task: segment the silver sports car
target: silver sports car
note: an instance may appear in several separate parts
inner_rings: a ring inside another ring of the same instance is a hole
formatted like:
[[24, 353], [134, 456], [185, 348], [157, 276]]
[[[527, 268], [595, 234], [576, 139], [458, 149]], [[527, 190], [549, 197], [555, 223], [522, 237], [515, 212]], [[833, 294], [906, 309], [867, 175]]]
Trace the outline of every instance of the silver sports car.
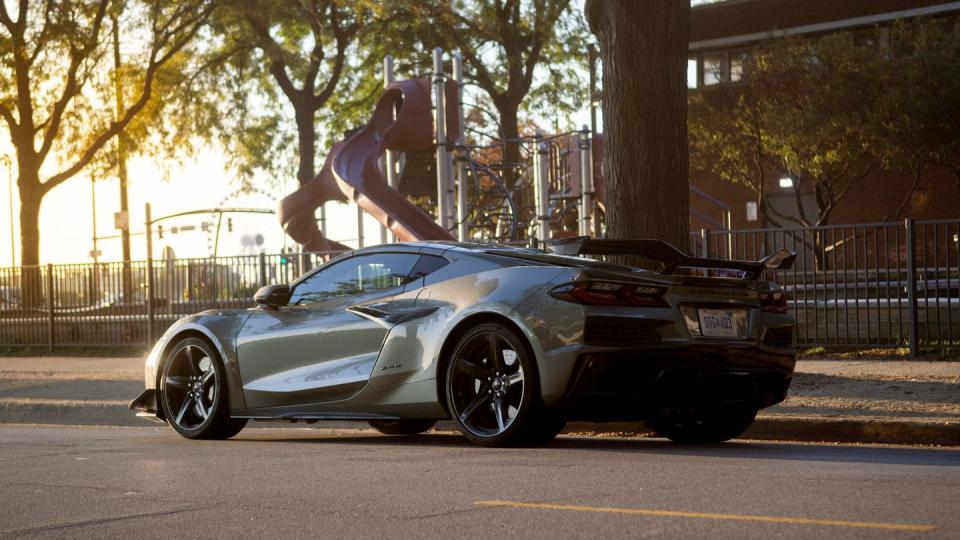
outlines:
[[[738, 436], [751, 424], [758, 410], [784, 400], [795, 365], [792, 318], [787, 312], [787, 297], [778, 285], [760, 279], [766, 271], [789, 268], [794, 256], [784, 251], [760, 261], [726, 261], [692, 257], [663, 242], [648, 240], [595, 240], [582, 237], [553, 243], [551, 251], [459, 243], [408, 243], [376, 246], [344, 254], [287, 285], [266, 286], [256, 293], [252, 309], [207, 311], [179, 320], [161, 337], [145, 362], [145, 390], [130, 406], [160, 418], [187, 438], [228, 438], [239, 432], [249, 420], [363, 420], [386, 434], [415, 434], [430, 429], [438, 420], [450, 418], [469, 441], [488, 446], [539, 444], [554, 437], [568, 420], [599, 421], [645, 420], [648, 426], [674, 441], [694, 443], [723, 441]], [[637, 257], [659, 267], [649, 270], [579, 257], [585, 254]]]

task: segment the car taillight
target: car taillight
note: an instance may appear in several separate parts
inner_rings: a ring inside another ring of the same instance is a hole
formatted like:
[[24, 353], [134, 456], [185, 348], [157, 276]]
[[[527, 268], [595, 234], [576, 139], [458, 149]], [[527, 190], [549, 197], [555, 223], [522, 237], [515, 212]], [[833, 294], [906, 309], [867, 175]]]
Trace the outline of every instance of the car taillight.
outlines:
[[788, 311], [787, 307], [788, 295], [782, 291], [774, 291], [772, 292], [764, 292], [760, 294], [761, 307], [762, 311], [776, 313], [784, 314]]
[[556, 287], [549, 292], [551, 296], [563, 300], [582, 304], [593, 305], [651, 306], [667, 306], [662, 297], [665, 288], [601, 281], [588, 281], [567, 284]]

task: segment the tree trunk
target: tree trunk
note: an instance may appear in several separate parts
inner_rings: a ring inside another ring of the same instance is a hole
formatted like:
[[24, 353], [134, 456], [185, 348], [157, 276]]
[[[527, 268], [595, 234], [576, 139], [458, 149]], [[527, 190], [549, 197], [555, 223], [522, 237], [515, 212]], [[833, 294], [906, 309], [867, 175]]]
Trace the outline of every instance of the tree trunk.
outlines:
[[316, 131], [314, 121], [314, 112], [309, 105], [295, 105], [295, 116], [298, 134], [298, 144], [299, 162], [297, 176], [300, 186], [302, 186], [314, 179], [315, 173]]
[[[40, 241], [39, 220], [39, 214], [42, 198], [37, 182], [22, 176], [18, 181], [21, 207], [20, 212], [21, 256], [20, 264], [23, 269], [21, 275], [21, 299], [24, 307], [34, 307], [42, 304], [42, 283], [39, 268], [39, 245]], [[26, 171], [20, 174], [30, 175]]]
[[[31, 171], [29, 167], [21, 170], [17, 182], [20, 198], [20, 214], [19, 219], [21, 235], [21, 266], [31, 266], [39, 264], [39, 212], [43, 196], [40, 187], [38, 171]], [[19, 165], [24, 166], [22, 160]]]
[[688, 39], [689, 2], [674, 0], [588, 0], [585, 10], [590, 27], [599, 40], [603, 67], [602, 92], [603, 129], [605, 133], [604, 156], [607, 236], [618, 239], [653, 238], [665, 240], [685, 250], [689, 243], [689, 204], [686, 71]]

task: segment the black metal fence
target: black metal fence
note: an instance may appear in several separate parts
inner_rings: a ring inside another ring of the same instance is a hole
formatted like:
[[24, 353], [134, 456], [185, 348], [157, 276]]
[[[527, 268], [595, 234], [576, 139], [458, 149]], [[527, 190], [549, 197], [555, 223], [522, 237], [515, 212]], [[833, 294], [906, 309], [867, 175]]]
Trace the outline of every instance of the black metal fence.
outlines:
[[[791, 298], [790, 307], [797, 320], [796, 345], [803, 347], [910, 347], [911, 351], [960, 347], [960, 219], [945, 221], [921, 221], [844, 225], [792, 229], [702, 230], [692, 235], [690, 250], [699, 255], [738, 259], [758, 259], [784, 248], [798, 253], [792, 270], [771, 273], [768, 277], [783, 285]], [[148, 345], [177, 318], [206, 309], [250, 307], [255, 289], [266, 284], [290, 282], [331, 253], [309, 253], [167, 260], [146, 262], [57, 265], [0, 269], [0, 346]]]
[[0, 268], [0, 346], [79, 346], [148, 345], [172, 323], [185, 315], [209, 309], [245, 308], [251, 306], [254, 292], [263, 285], [290, 282], [335, 252], [165, 260], [57, 265], [33, 267]]
[[796, 341], [798, 346], [852, 347], [909, 347], [914, 354], [920, 349], [941, 349], [960, 346], [960, 220], [916, 221], [910, 219], [900, 222], [826, 226], [811, 228], [720, 231], [702, 230], [691, 236], [691, 248], [696, 254], [729, 259], [758, 259], [784, 248], [798, 253], [792, 270], [777, 272], [768, 276], [784, 286], [791, 298], [790, 307], [798, 322]]

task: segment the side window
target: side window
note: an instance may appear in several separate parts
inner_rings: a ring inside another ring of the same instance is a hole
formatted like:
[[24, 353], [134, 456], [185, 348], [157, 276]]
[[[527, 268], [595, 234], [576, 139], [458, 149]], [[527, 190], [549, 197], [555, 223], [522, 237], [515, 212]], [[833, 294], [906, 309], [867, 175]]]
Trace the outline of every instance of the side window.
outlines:
[[413, 268], [410, 274], [410, 279], [413, 280], [429, 275], [450, 263], [442, 257], [430, 255], [423, 255]]
[[396, 288], [409, 281], [411, 273], [420, 256], [416, 254], [388, 253], [357, 256], [335, 264], [318, 272], [296, 286], [290, 300], [290, 305], [299, 305], [352, 295]]

